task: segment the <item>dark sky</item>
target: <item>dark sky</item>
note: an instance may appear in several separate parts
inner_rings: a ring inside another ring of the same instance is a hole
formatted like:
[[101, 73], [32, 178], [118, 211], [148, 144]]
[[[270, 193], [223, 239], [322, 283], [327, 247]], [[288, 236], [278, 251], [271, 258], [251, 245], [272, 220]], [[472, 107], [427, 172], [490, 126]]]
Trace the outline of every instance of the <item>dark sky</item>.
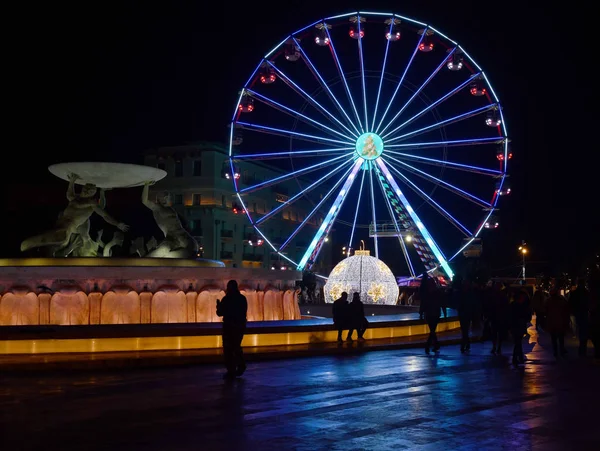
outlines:
[[[591, 110], [591, 97], [596, 90], [592, 54], [597, 47], [582, 19], [592, 13], [549, 2], [459, 2], [387, 1], [352, 2], [342, 1], [312, 2], [287, 0], [276, 2], [210, 2], [210, 12], [205, 2], [142, 2], [52, 4], [15, 12], [15, 29], [4, 70], [16, 75], [13, 82], [3, 86], [11, 101], [5, 146], [5, 179], [13, 189], [3, 191], [5, 198], [19, 199], [19, 193], [26, 192], [24, 201], [36, 209], [45, 198], [12, 183], [24, 177], [28, 186], [52, 182], [59, 193], [65, 189], [48, 175], [46, 167], [49, 163], [73, 160], [111, 160], [138, 162], [143, 149], [200, 140], [224, 140], [237, 93], [262, 55], [289, 33], [321, 17], [361, 9], [393, 11], [434, 25], [465, 46], [493, 80], [494, 88], [502, 101], [515, 156], [510, 169], [513, 196], [501, 206], [502, 229], [493, 236], [484, 237], [491, 267], [499, 269], [517, 262], [516, 247], [523, 238], [529, 242], [532, 261], [547, 262], [554, 268], [569, 269], [599, 249], [600, 214], [596, 205], [597, 144], [591, 138], [592, 121], [597, 119], [597, 109]], [[32, 216], [15, 210], [13, 224]]]

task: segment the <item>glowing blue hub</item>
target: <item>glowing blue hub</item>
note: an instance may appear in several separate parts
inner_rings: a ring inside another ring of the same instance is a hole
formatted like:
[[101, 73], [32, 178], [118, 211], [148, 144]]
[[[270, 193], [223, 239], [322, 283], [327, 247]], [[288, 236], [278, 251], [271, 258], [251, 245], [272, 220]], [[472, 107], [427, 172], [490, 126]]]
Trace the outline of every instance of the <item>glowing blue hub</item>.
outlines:
[[356, 153], [357, 157], [363, 158], [365, 160], [376, 160], [382, 154], [383, 150], [383, 141], [380, 136], [374, 133], [364, 133], [357, 139], [356, 146]]

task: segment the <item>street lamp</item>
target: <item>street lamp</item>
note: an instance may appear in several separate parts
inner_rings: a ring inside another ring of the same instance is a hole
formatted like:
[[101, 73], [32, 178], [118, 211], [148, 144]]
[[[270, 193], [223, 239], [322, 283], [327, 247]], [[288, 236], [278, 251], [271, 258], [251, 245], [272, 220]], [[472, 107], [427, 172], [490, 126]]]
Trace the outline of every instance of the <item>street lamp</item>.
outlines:
[[523, 239], [521, 247], [520, 245], [518, 249], [519, 250], [522, 256], [522, 279], [524, 283], [525, 281], [526, 275], [525, 256], [528, 252], [527, 246], [525, 241]]

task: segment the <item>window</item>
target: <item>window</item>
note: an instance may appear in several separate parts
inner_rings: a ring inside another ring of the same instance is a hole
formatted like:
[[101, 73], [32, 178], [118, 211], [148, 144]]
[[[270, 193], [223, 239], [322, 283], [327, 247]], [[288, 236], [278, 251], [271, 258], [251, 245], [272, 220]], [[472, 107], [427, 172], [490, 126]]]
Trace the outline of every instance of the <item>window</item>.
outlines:
[[164, 161], [159, 161], [157, 164], [157, 168], [162, 170], [166, 170], [166, 165]]
[[201, 160], [194, 160], [193, 165], [193, 176], [201, 176], [202, 163]]
[[182, 160], [179, 159], [175, 161], [175, 177], [182, 177], [183, 175], [183, 164]]
[[195, 193], [192, 196], [192, 204], [196, 206], [202, 205], [201, 204], [201, 194]]
[[175, 205], [182, 205], [183, 203], [183, 195], [181, 194], [176, 194], [175, 197]]

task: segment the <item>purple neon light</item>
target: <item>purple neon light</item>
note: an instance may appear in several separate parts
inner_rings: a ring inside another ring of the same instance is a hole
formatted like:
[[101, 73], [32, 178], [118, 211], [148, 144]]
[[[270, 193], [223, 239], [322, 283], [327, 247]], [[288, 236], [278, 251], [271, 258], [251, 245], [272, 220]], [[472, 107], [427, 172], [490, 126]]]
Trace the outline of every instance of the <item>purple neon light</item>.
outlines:
[[350, 133], [353, 134], [353, 132], [349, 129], [331, 113], [307, 93], [297, 84], [292, 80], [278, 68], [270, 61], [268, 61], [268, 64], [275, 69], [285, 83], [291, 85], [295, 90], [303, 95], [306, 100], [319, 107], [321, 111], [332, 119]]
[[296, 171], [283, 175], [270, 180], [259, 183], [259, 184], [244, 188], [239, 192], [245, 193], [243, 192], [253, 191], [260, 187], [265, 187], [279, 182], [287, 179], [296, 175], [323, 167], [332, 164], [336, 161], [349, 156], [354, 155], [354, 152], [336, 157], [321, 163], [315, 164], [305, 168], [300, 169]]
[[443, 180], [431, 175], [402, 161], [390, 156], [387, 157], [387, 158], [405, 166], [416, 172], [421, 174], [429, 178], [434, 180], [439, 183], [443, 186], [450, 188], [452, 190], [457, 191], [480, 203], [482, 206], [489, 207], [493, 206], [489, 203], [466, 191], [463, 190]]
[[[302, 47], [299, 41], [294, 37], [294, 41], [297, 47], [300, 51], [303, 57], [303, 60], [308, 64], [309, 68], [313, 74], [320, 82], [322, 87], [324, 87], [330, 98], [336, 105], [337, 110], [342, 113], [347, 120], [350, 125], [354, 128], [357, 133], [352, 135], [357, 138], [360, 133], [358, 129], [354, 123], [350, 118], [343, 107], [333, 93], [327, 83], [323, 78]], [[345, 129], [352, 133], [349, 129]]]
[[249, 154], [237, 155], [233, 158], [237, 160], [250, 158], [265, 159], [274, 158], [272, 159], [282, 158], [295, 157], [293, 156], [327, 153], [340, 153], [344, 151], [350, 150], [354, 150], [356, 147], [345, 147], [341, 148], [317, 149], [313, 150], [291, 151], [256, 154]]
[[383, 134], [402, 113], [420, 93], [445, 65], [448, 59], [454, 52], [457, 48], [453, 48], [438, 67], [434, 70], [421, 86], [417, 89], [409, 99], [402, 107], [398, 113], [392, 118], [383, 130], [380, 130]]
[[449, 146], [472, 145], [480, 144], [493, 143], [498, 143], [505, 140], [501, 137], [488, 137], [486, 138], [476, 138], [460, 140], [441, 141], [433, 142], [410, 143], [385, 145], [385, 149], [396, 148], [416, 148], [414, 149], [421, 148], [432, 147]]
[[375, 132], [377, 134], [392, 104], [400, 88], [411, 65], [413, 60], [418, 52], [419, 46], [423, 39], [426, 34], [426, 28], [424, 33], [421, 36], [409, 61], [399, 82], [382, 116]]
[[404, 139], [411, 136], [429, 131], [429, 130], [439, 128], [451, 123], [460, 121], [494, 108], [496, 104], [491, 104], [454, 117], [445, 120], [431, 125], [414, 131], [409, 133], [392, 138], [385, 141], [387, 143], [399, 140]]
[[[376, 117], [380, 99], [381, 92], [385, 71], [389, 49], [390, 44], [390, 40], [386, 39], [386, 48], [382, 67], [381, 72], [380, 81], [376, 101], [371, 129], [375, 128]], [[394, 32], [393, 31], [394, 23], [394, 18], [392, 17], [390, 28], [390, 33]], [[368, 123], [367, 126], [368, 128]]]
[[365, 124], [365, 131], [369, 130], [368, 129], [367, 105], [366, 90], [365, 78], [364, 65], [363, 53], [362, 42], [362, 38], [360, 37], [361, 29], [361, 24], [360, 17], [358, 14], [357, 27], [358, 25], [359, 38], [357, 39], [359, 51], [359, 57], [361, 69], [361, 74], [363, 97], [364, 114]]
[[502, 174], [502, 172], [497, 170], [491, 169], [475, 166], [458, 163], [451, 162], [446, 160], [441, 160], [430, 158], [409, 154], [388, 150], [387, 149], [387, 153], [389, 153], [411, 159], [419, 160], [423, 162], [439, 165], [441, 165], [452, 168], [452, 167], [461, 168], [464, 170], [474, 170], [470, 172], [482, 173], [486, 175], [491, 175], [496, 176]]
[[339, 165], [327, 174], [311, 184], [289, 199], [276, 208], [272, 210], [267, 214], [255, 221], [256, 226], [257, 225], [276, 214], [278, 211], [294, 202], [301, 196], [305, 193], [313, 189], [317, 186], [322, 183], [329, 178], [334, 174], [339, 171], [342, 167], [348, 164], [348, 160]]
[[395, 128], [381, 137], [384, 139], [387, 137], [400, 130], [412, 122], [433, 109], [446, 100], [458, 92], [471, 82], [479, 74], [474, 74], [469, 78], [437, 100], [416, 114], [406, 121]]
[[329, 40], [329, 46], [332, 52], [336, 66], [345, 87], [347, 95], [350, 101], [358, 123], [360, 128], [364, 134], [364, 129], [360, 120], [360, 118], [357, 110], [345, 76], [345, 72], [344, 72], [339, 59], [331, 36], [327, 27], [324, 28], [328, 36]]
[[317, 121], [297, 111], [282, 104], [263, 95], [252, 90], [247, 90], [253, 96], [267, 104], [271, 104], [277, 107], [282, 109], [291, 114], [304, 119], [309, 122], [323, 128], [324, 129], [338, 135], [351, 141], [352, 138]]
[[237, 124], [252, 129], [270, 131], [276, 134], [290, 135], [307, 138], [309, 140], [326, 141], [335, 143], [339, 144], [343, 144], [347, 145], [353, 143], [346, 141], [334, 140], [334, 139], [322, 137], [295, 132], [288, 130], [279, 129], [261, 125], [238, 121]]

